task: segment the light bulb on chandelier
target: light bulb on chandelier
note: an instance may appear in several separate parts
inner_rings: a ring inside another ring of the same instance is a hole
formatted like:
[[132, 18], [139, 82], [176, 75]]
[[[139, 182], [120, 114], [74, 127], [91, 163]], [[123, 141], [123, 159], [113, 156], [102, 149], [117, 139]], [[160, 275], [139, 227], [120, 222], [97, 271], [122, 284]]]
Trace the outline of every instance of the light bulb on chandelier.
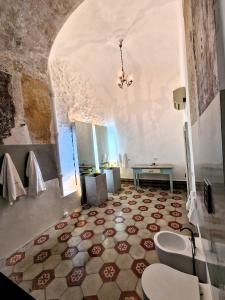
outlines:
[[119, 42], [119, 45], [121, 57], [121, 69], [118, 73], [118, 78], [117, 83], [120, 88], [123, 88], [124, 83], [126, 83], [127, 87], [129, 87], [133, 82], [133, 76], [131, 75], [128, 76], [125, 74], [123, 60], [123, 55], [122, 51], [123, 41], [122, 38]]

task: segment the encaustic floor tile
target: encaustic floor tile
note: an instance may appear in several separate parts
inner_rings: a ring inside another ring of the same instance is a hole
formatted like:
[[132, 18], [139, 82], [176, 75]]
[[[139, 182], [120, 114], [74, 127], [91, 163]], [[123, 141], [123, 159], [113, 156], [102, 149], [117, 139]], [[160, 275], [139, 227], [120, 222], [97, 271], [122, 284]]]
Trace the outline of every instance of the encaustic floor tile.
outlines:
[[1, 271], [13, 281], [29, 293], [36, 299], [85, 300], [126, 300], [124, 299], [135, 300], [143, 299], [141, 287], [141, 277], [144, 270], [148, 265], [158, 261], [153, 238], [155, 233], [164, 230], [178, 231], [183, 224], [188, 224], [185, 208], [186, 194], [182, 191], [176, 191], [172, 194], [167, 191], [154, 188], [143, 188], [136, 191], [132, 184], [123, 184], [120, 193], [109, 195], [108, 200], [96, 207], [84, 210], [80, 209], [70, 213], [68, 218], [59, 221], [53, 226], [38, 236], [30, 243], [8, 256], [1, 265]]

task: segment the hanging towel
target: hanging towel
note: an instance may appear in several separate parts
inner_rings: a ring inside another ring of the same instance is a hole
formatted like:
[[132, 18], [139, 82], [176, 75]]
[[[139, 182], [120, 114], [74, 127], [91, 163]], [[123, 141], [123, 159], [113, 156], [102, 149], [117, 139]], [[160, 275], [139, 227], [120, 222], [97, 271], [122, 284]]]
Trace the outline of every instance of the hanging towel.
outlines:
[[122, 167], [124, 168], [128, 168], [128, 158], [126, 152], [123, 156]]
[[33, 151], [30, 151], [27, 163], [26, 172], [27, 177], [29, 178], [28, 193], [29, 196], [36, 196], [40, 194], [42, 192], [46, 190], [46, 186], [42, 176], [40, 168], [35, 155]]
[[18, 173], [15, 167], [9, 154], [5, 153], [3, 160], [0, 176], [0, 182], [3, 186], [3, 198], [7, 198], [9, 202], [11, 206], [16, 199], [18, 197], [26, 194], [26, 192], [24, 188]]
[[119, 167], [122, 167], [122, 155], [120, 154], [118, 155], [118, 159], [117, 163]]
[[193, 225], [197, 225], [198, 221], [197, 209], [196, 192], [191, 191], [188, 198], [186, 205], [186, 209], [190, 212], [188, 212], [188, 216], [189, 222], [193, 224]]
[[108, 154], [106, 153], [104, 153], [103, 162], [104, 163], [108, 162]]

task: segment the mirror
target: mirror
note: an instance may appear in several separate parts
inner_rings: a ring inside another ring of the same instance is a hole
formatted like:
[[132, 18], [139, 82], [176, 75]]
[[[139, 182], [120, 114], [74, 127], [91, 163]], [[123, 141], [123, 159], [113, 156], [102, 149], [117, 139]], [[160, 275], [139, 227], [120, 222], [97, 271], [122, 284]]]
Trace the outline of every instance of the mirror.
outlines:
[[75, 138], [72, 126], [69, 124], [62, 124], [59, 128], [58, 136], [57, 141], [57, 152], [59, 164], [58, 165], [60, 176], [59, 180], [60, 184], [61, 192], [64, 197], [76, 191], [78, 186], [78, 180], [77, 176], [78, 172], [78, 164], [76, 151]]
[[108, 159], [109, 154], [108, 143], [108, 135], [107, 128], [108, 127], [104, 126], [95, 125], [95, 131], [97, 150], [97, 154], [99, 166], [101, 168], [104, 164], [109, 162]]
[[79, 166], [82, 167], [95, 167], [95, 159], [94, 148], [93, 137], [92, 124], [83, 122], [76, 121], [74, 125], [75, 125], [75, 129], [77, 145], [78, 156]]

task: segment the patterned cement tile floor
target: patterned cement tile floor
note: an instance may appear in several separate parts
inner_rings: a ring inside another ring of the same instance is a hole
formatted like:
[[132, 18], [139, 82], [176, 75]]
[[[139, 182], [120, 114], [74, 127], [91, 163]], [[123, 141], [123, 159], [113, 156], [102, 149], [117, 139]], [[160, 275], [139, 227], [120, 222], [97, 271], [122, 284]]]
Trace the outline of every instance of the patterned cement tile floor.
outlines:
[[185, 207], [186, 194], [177, 190], [172, 194], [168, 191], [151, 188], [143, 188], [136, 191], [133, 185], [123, 184], [120, 193], [115, 195], [110, 195], [108, 200], [99, 206], [85, 210], [77, 209], [68, 218], [64, 219], [8, 258], [4, 262], [4, 266], [1, 271], [37, 299], [81, 300], [79, 299], [120, 300], [126, 299], [133, 300], [143, 299], [141, 287], [141, 276], [143, 271], [148, 265], [158, 261], [153, 239], [155, 233], [161, 230], [179, 230], [183, 224], [188, 224]]

